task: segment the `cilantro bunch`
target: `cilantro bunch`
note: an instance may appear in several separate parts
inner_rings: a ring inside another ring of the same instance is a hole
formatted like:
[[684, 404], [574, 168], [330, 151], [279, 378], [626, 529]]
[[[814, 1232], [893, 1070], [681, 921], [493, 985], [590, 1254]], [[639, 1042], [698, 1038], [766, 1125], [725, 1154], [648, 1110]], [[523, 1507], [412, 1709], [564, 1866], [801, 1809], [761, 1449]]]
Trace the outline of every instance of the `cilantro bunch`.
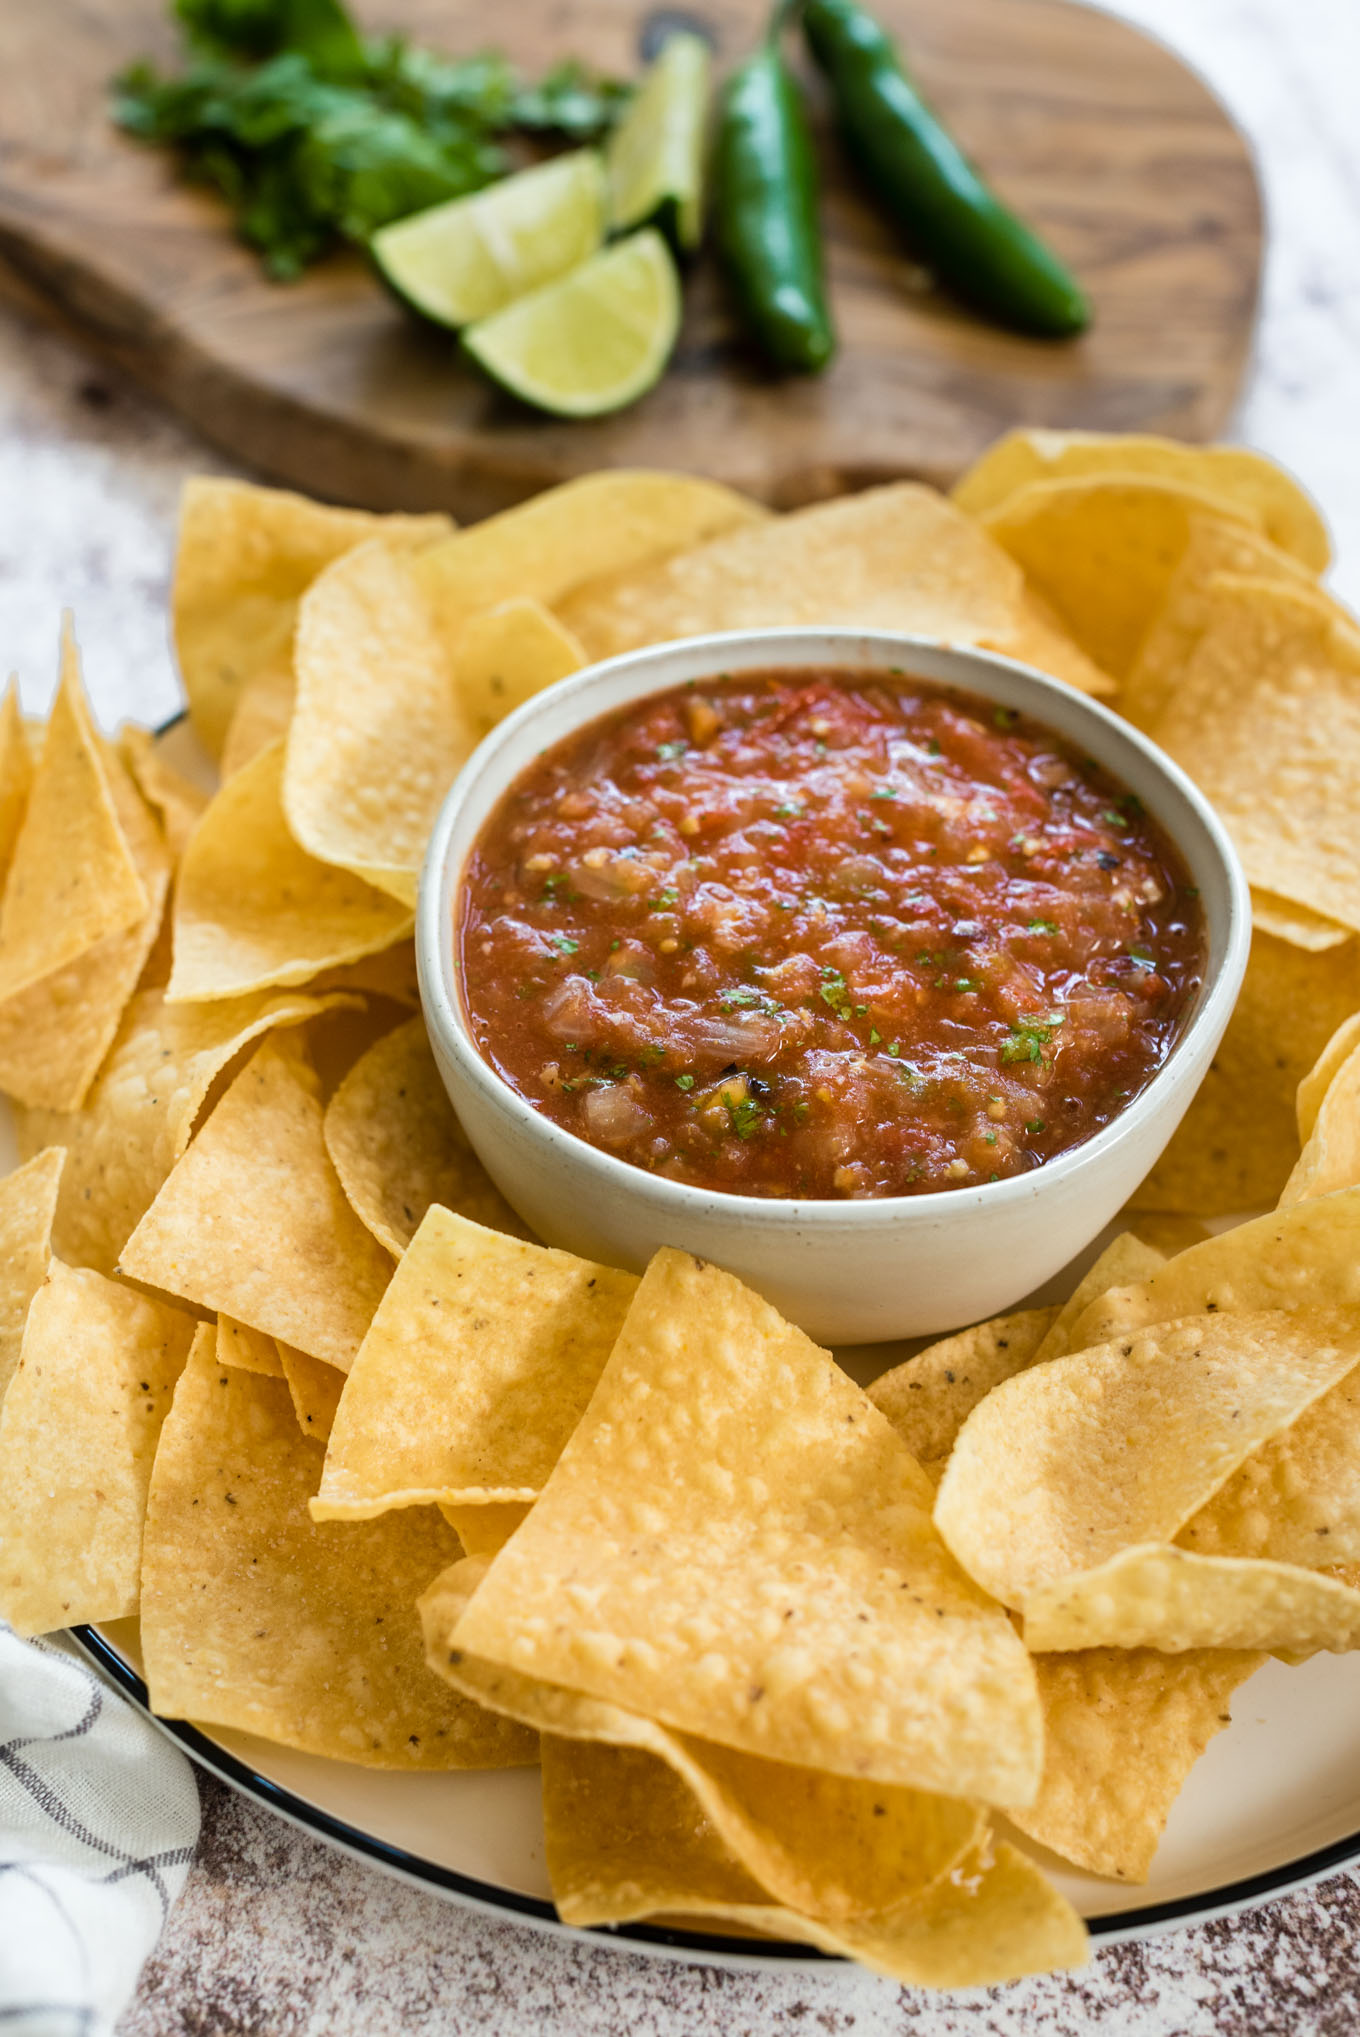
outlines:
[[451, 61], [393, 37], [363, 38], [338, 0], [174, 0], [186, 48], [185, 68], [165, 75], [148, 62], [136, 63], [113, 82], [113, 116], [120, 125], [143, 140], [176, 148], [190, 177], [216, 187], [230, 205], [240, 237], [259, 251], [270, 275], [288, 281], [342, 240], [361, 242], [391, 220], [479, 189], [512, 168], [498, 138], [516, 131], [583, 142], [607, 130], [625, 97], [625, 87], [593, 77], [575, 62], [562, 63], [531, 85], [495, 52]]

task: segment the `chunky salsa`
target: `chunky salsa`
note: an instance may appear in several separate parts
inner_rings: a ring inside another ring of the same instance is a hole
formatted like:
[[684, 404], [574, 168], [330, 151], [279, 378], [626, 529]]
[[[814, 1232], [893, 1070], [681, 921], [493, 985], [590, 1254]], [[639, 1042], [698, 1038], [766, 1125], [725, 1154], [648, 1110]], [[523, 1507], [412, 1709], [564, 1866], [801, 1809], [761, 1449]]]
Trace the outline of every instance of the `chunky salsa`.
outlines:
[[1091, 1136], [1144, 1087], [1171, 1049], [1203, 970], [1203, 916], [1179, 855], [1133, 794], [1043, 726], [984, 700], [891, 670], [870, 675], [782, 669], [688, 685], [611, 713], [545, 753], [503, 799], [479, 838], [461, 893], [459, 939], [464, 1003], [481, 1055], [538, 1111], [600, 1148], [674, 1180], [743, 1194], [837, 1199], [896, 1196], [997, 1181], [1028, 1171]]

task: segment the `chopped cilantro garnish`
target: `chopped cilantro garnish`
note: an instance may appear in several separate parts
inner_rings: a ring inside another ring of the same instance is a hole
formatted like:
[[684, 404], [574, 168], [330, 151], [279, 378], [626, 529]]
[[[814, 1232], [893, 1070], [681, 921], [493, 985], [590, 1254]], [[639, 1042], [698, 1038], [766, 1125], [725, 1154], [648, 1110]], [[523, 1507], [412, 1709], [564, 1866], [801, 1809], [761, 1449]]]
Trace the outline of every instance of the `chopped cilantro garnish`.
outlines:
[[674, 907], [678, 901], [678, 891], [673, 888], [666, 888], [661, 891], [651, 905], [649, 910], [656, 911], [664, 911]]
[[687, 741], [682, 738], [657, 744], [656, 754], [659, 760], [665, 762], [672, 762], [677, 760], [687, 752], [689, 745]]
[[876, 800], [891, 800], [897, 797], [896, 787], [884, 786], [873, 790], [871, 797]]
[[881, 1036], [876, 1028], [871, 1027], [869, 1035], [870, 1046], [880, 1044]]
[[1037, 934], [1057, 935], [1059, 929], [1056, 923], [1042, 918], [1036, 918], [1027, 923], [1026, 931]]
[[776, 817], [791, 818], [801, 818], [805, 810], [795, 801], [785, 801], [776, 806], [774, 810]]
[[1027, 1133], [1036, 1135], [1042, 1133], [1046, 1127], [1046, 1122], [1040, 1118], [1026, 1122], [1025, 1129]]
[[1040, 1062], [1044, 1058], [1040, 1049], [1050, 1041], [1055, 1030], [1065, 1022], [1062, 1014], [1050, 1014], [1046, 1020], [1035, 1017], [1022, 1018], [1012, 1027], [1009, 1038], [1001, 1044], [1000, 1055], [1002, 1063], [1008, 1065], [1019, 1061]]
[[579, 948], [579, 941], [563, 934], [555, 933], [548, 936], [550, 945], [563, 955], [575, 954]]
[[691, 1091], [694, 1086], [695, 1078], [692, 1074], [687, 1073], [676, 1076], [675, 1081], [676, 1087], [683, 1091]]
[[830, 966], [824, 966], [821, 972], [823, 980], [819, 988], [818, 995], [840, 1019], [847, 1020], [852, 1016], [851, 1003], [847, 982], [843, 973]]
[[997, 1142], [997, 1134], [994, 1130], [984, 1134], [984, 1142], [990, 1145], [995, 1145]]
[[942, 753], [941, 746], [936, 738], [932, 738], [928, 745], [928, 754], [933, 757], [939, 757]]
[[763, 1115], [761, 1105], [753, 1098], [747, 1097], [736, 1103], [724, 1100], [731, 1128], [738, 1138], [745, 1142], [758, 1128]]
[[1015, 710], [1001, 706], [997, 706], [994, 711], [993, 720], [997, 729], [1004, 731], [1011, 729], [1019, 717]]

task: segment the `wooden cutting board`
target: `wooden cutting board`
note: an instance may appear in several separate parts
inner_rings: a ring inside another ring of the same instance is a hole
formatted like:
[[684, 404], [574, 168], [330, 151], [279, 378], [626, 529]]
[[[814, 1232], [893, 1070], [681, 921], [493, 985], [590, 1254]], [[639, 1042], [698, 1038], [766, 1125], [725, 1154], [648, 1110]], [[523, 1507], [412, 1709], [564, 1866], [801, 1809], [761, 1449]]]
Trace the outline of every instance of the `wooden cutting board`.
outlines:
[[[774, 379], [761, 370], [730, 323], [713, 261], [702, 258], [689, 279], [685, 328], [671, 371], [656, 391], [622, 416], [584, 425], [537, 419], [456, 363], [448, 339], [411, 324], [353, 255], [332, 258], [292, 287], [269, 284], [211, 196], [178, 183], [167, 157], [120, 136], [106, 120], [106, 79], [143, 52], [173, 57], [164, 0], [21, 0], [0, 12], [0, 282], [51, 311], [235, 456], [296, 487], [356, 504], [481, 515], [567, 476], [606, 464], [641, 464], [701, 470], [783, 506], [909, 473], [946, 485], [997, 432], [1017, 422], [1212, 437], [1226, 427], [1249, 350], [1262, 252], [1260, 198], [1247, 146], [1205, 86], [1168, 51], [1112, 17], [1064, 0], [878, 0], [928, 93], [974, 158], [1073, 264], [1096, 302], [1095, 328], [1079, 341], [1054, 345], [997, 332], [929, 288], [843, 169], [833, 137], [824, 136], [824, 213], [841, 355], [823, 379]], [[635, 0], [371, 0], [362, 18], [458, 53], [497, 43], [535, 72], [567, 53], [627, 74], [667, 21], [703, 26], [725, 66], [752, 46], [769, 0], [709, 0], [651, 15]]]

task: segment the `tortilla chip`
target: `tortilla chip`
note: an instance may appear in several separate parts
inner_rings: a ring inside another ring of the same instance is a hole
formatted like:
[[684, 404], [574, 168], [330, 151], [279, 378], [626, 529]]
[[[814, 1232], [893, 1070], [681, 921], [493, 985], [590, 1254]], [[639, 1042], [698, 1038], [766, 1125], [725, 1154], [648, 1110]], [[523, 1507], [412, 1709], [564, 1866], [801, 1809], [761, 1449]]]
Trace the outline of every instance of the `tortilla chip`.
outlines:
[[1033, 1805], [1010, 1815], [1021, 1831], [1088, 1872], [1130, 1883], [1145, 1883], [1171, 1808], [1194, 1764], [1230, 1719], [1230, 1696], [1267, 1659], [1260, 1653], [1200, 1649], [1172, 1659], [1152, 1650], [1095, 1649], [1070, 1655], [1040, 1655], [1035, 1663], [1045, 1723], [1045, 1762], [1039, 1796]]
[[356, 1062], [332, 1098], [324, 1118], [327, 1150], [355, 1212], [379, 1241], [400, 1258], [434, 1203], [484, 1226], [523, 1238], [530, 1235], [487, 1175], [456, 1118], [431, 1053], [424, 1020], [418, 1016], [385, 1035]]
[[585, 665], [586, 655], [577, 640], [537, 601], [517, 597], [472, 617], [459, 639], [454, 664], [455, 686], [471, 723], [479, 738], [530, 697]]
[[335, 1425], [313, 1516], [318, 1519], [369, 1519], [388, 1509], [416, 1504], [532, 1500], [543, 1487], [594, 1391], [638, 1285], [636, 1277], [486, 1229], [435, 1205], [428, 1212], [396, 1272], [360, 1350]]
[[13, 848], [0, 914], [0, 1000], [7, 1001], [88, 953], [97, 943], [144, 920], [150, 901], [116, 805], [112, 780], [123, 774], [121, 765], [95, 729], [84, 694], [69, 614], [63, 620], [61, 677], [23, 821]]
[[464, 1560], [438, 1578], [420, 1600], [429, 1666], [466, 1694], [546, 1735], [638, 1748], [664, 1761], [682, 1778], [727, 1848], [769, 1895], [805, 1915], [833, 1922], [880, 1911], [920, 1895], [931, 1882], [952, 1871], [986, 1834], [984, 1814], [962, 1800], [800, 1768], [717, 1745], [559, 1686], [543, 1684], [450, 1647], [449, 1638], [488, 1571], [486, 1560]]
[[1121, 682], [1130, 673], [1144, 637], [1162, 605], [1187, 546], [1195, 517], [1216, 516], [1230, 523], [1252, 525], [1256, 520], [1242, 509], [1179, 481], [1129, 479], [1111, 476], [1033, 482], [981, 518], [981, 527], [1022, 567], [1086, 655]]
[[1252, 894], [1252, 926], [1313, 953], [1321, 953], [1338, 946], [1351, 937], [1351, 929], [1272, 893], [1253, 889]]
[[1172, 1654], [1199, 1648], [1287, 1652], [1301, 1657], [1319, 1651], [1346, 1652], [1360, 1647], [1360, 1591], [1322, 1573], [1272, 1562], [1195, 1555], [1175, 1547], [1147, 1544], [1127, 1549], [1085, 1574], [1064, 1577], [1028, 1599], [1024, 1609], [1026, 1643], [1037, 1652], [1068, 1652], [1094, 1647], [1155, 1648]]
[[1171, 1540], [1258, 1447], [1287, 1427], [1360, 1361], [1360, 1320], [1349, 1312], [1315, 1309], [1183, 1317], [1106, 1344], [1041, 1363], [1002, 1385], [968, 1417], [951, 1456], [935, 1502], [935, 1523], [955, 1557], [982, 1587], [1011, 1607], [1023, 1607], [1039, 1588], [1098, 1565], [1130, 1546]]
[[1175, 1539], [1179, 1545], [1198, 1554], [1269, 1559], [1310, 1569], [1360, 1562], [1360, 1375], [1349, 1374], [1318, 1399], [1289, 1427], [1263, 1444], [1189, 1521]]
[[1074, 1348], [1072, 1337], [1073, 1329], [1093, 1301], [1110, 1290], [1149, 1277], [1163, 1261], [1163, 1254], [1130, 1232], [1124, 1232], [1115, 1238], [1096, 1259], [1062, 1307], [1055, 1321], [1034, 1354], [1035, 1364], [1062, 1356]]
[[1314, 1129], [1322, 1103], [1333, 1081], [1360, 1044], [1360, 1010], [1342, 1022], [1327, 1042], [1312, 1067], [1299, 1083], [1296, 1095], [1296, 1115], [1300, 1141], [1306, 1144]]
[[1210, 1234], [1206, 1226], [1194, 1218], [1176, 1213], [1148, 1212], [1134, 1212], [1126, 1208], [1118, 1220], [1125, 1222], [1129, 1233], [1143, 1244], [1153, 1249], [1162, 1260], [1173, 1257], [1206, 1239]]
[[278, 1345], [277, 1348], [300, 1430], [323, 1444], [329, 1439], [346, 1376], [336, 1368], [288, 1345]]
[[16, 679], [11, 677], [0, 701], [0, 887], [6, 879], [27, 807], [34, 774], [33, 759], [22, 717]]
[[226, 1316], [219, 1316], [217, 1322], [215, 1357], [218, 1365], [234, 1367], [269, 1377], [283, 1378], [284, 1370], [276, 1340]]
[[1207, 1215], [1239, 1213], [1275, 1204], [1300, 1153], [1295, 1112], [1296, 1090], [1338, 1026], [1360, 1006], [1360, 944], [1353, 939], [1325, 953], [1312, 953], [1258, 930], [1253, 935], [1249, 964], [1239, 1001], [1206, 1077], [1170, 1145], [1132, 1198], [1132, 1207]]
[[174, 967], [167, 994], [171, 1002], [235, 998], [272, 986], [298, 985], [326, 970], [387, 948], [410, 932], [411, 914], [405, 907], [348, 872], [311, 857], [290, 834], [281, 805], [285, 747], [280, 743], [264, 752], [227, 782], [214, 798], [189, 843], [182, 863], [174, 911]]
[[51, 1254], [51, 1234], [65, 1154], [62, 1148], [55, 1147], [42, 1151], [0, 1181], [0, 1406], [17, 1365], [30, 1303], [44, 1281]]
[[867, 1390], [867, 1397], [883, 1413], [920, 1464], [927, 1467], [948, 1457], [965, 1418], [998, 1384], [1028, 1366], [1058, 1314], [1057, 1307], [1023, 1311], [998, 1317], [947, 1337], [881, 1376]]
[[1283, 468], [1266, 456], [1238, 446], [1188, 444], [1178, 440], [1139, 434], [1102, 434], [1021, 427], [998, 438], [953, 487], [952, 499], [970, 514], [983, 515], [1033, 481], [1106, 474], [1128, 479], [1138, 475], [1183, 482], [1240, 507], [1273, 543], [1312, 573], [1322, 573], [1330, 562], [1331, 548], [1326, 526], [1311, 499]]
[[453, 1636], [453, 1646], [747, 1752], [841, 1774], [996, 1801], [1029, 1801], [1041, 1756], [1028, 1664], [1004, 1615], [972, 1587], [947, 1554], [930, 1521], [931, 1486], [889, 1424], [826, 1355], [729, 1274], [666, 1249], [652, 1259], [591, 1401], [527, 1520], [495, 1560]]
[[297, 688], [290, 653], [287, 662], [267, 666], [248, 680], [242, 689], [226, 734], [221, 756], [220, 777], [223, 783], [276, 741], [288, 735]]
[[1079, 1964], [1087, 1957], [1086, 1930], [1072, 1908], [1025, 1856], [1003, 1843], [982, 1845], [919, 1899], [896, 1910], [832, 1926], [777, 1906], [729, 1852], [683, 1783], [665, 1763], [639, 1750], [544, 1738], [543, 1751], [545, 1850], [556, 1903], [564, 1922], [582, 1926], [659, 1919], [723, 1919], [749, 1930], [810, 1942], [905, 1984], [941, 1988], [982, 1985]]
[[381, 996], [414, 1008], [419, 1007], [420, 999], [413, 941], [408, 938], [356, 961], [321, 973], [306, 986], [314, 995], [333, 990], [349, 990]]
[[37, 1109], [19, 1112], [20, 1148], [29, 1154], [46, 1145], [63, 1144], [69, 1152], [53, 1231], [57, 1253], [70, 1262], [111, 1273], [127, 1240], [186, 1148], [215, 1081], [252, 1040], [272, 1029], [294, 1026], [328, 1008], [323, 1000], [297, 992], [268, 993], [203, 1005], [167, 1005], [161, 992], [152, 990], [135, 995], [83, 1109], [73, 1113]]
[[458, 1536], [463, 1548], [469, 1557], [490, 1556], [498, 1553], [527, 1516], [530, 1503], [512, 1502], [483, 1502], [474, 1504], [458, 1505], [441, 1504], [440, 1511]]
[[143, 1519], [156, 1442], [195, 1329], [192, 1319], [90, 1271], [53, 1263], [29, 1310], [19, 1361], [0, 1410], [0, 1611], [19, 1634], [39, 1633], [79, 1622], [125, 1617], [137, 1610]]
[[408, 560], [376, 538], [344, 555], [323, 572], [301, 601], [294, 650], [297, 691], [286, 747], [282, 802], [294, 839], [311, 854], [414, 906], [426, 843], [444, 796], [474, 746], [475, 731], [454, 686], [447, 646], [438, 634]]
[[391, 1274], [391, 1260], [354, 1216], [326, 1155], [316, 1077], [301, 1056], [269, 1038], [255, 1052], [174, 1168], [121, 1254], [121, 1272], [228, 1316], [348, 1371]]
[[355, 1527], [315, 1526], [305, 1504], [321, 1470], [322, 1447], [300, 1433], [285, 1383], [216, 1365], [210, 1337], [203, 1336], [183, 1374], [157, 1453], [147, 1514], [142, 1586], [142, 1639], [151, 1706], [158, 1714], [254, 1732], [288, 1746], [373, 1767], [419, 1770], [519, 1765], [536, 1758], [535, 1737], [465, 1699], [426, 1670], [414, 1599], [432, 1572], [456, 1550], [455, 1537], [433, 1508]]
[[116, 749], [145, 802], [156, 813], [172, 862], [178, 864], [189, 837], [209, 802], [209, 794], [168, 763], [162, 754], [152, 730], [128, 724], [118, 732]]
[[976, 525], [928, 487], [902, 482], [805, 508], [726, 535], [659, 565], [591, 584], [557, 605], [559, 616], [594, 660], [653, 643], [716, 631], [776, 625], [842, 624], [911, 631], [1022, 657], [1087, 692], [1109, 691], [1109, 681], [1033, 605], [1022, 574]]
[[1360, 816], [1350, 790], [1360, 762], [1360, 628], [1321, 592], [1223, 573], [1209, 582], [1212, 612], [1170, 698], [1148, 732], [1196, 780], [1227, 825], [1251, 883], [1352, 928], [1360, 927]]
[[1227, 1313], [1267, 1310], [1360, 1309], [1360, 1191], [1342, 1191], [1328, 1197], [1302, 1202], [1230, 1229], [1186, 1250], [1139, 1284], [1113, 1289], [1092, 1303], [1075, 1326], [1072, 1343], [1078, 1349], [1203, 1310]]
[[1146, 630], [1119, 696], [1119, 711], [1144, 730], [1153, 728], [1170, 702], [1216, 605], [1211, 583], [1219, 573], [1237, 574], [1315, 589], [1314, 576], [1255, 529], [1214, 516], [1191, 515], [1184, 551], [1167, 587], [1165, 599]]
[[1360, 1185], [1360, 1048], [1355, 1049], [1333, 1077], [1317, 1109], [1310, 1135], [1281, 1195], [1279, 1207]]
[[292, 493], [213, 476], [191, 478], [183, 492], [171, 604], [176, 651], [196, 732], [212, 755], [219, 755], [240, 694], [253, 676], [265, 668], [288, 668], [298, 601], [317, 574], [335, 558], [372, 535], [407, 533], [413, 542], [429, 542], [449, 532], [449, 520], [444, 516], [386, 517], [325, 505]]
[[721, 485], [686, 474], [607, 468], [559, 485], [432, 546], [417, 566], [417, 575], [434, 609], [441, 638], [452, 645], [476, 613], [518, 596], [553, 605], [582, 583], [599, 575], [628, 571], [699, 544], [723, 531], [768, 518], [763, 506]]

